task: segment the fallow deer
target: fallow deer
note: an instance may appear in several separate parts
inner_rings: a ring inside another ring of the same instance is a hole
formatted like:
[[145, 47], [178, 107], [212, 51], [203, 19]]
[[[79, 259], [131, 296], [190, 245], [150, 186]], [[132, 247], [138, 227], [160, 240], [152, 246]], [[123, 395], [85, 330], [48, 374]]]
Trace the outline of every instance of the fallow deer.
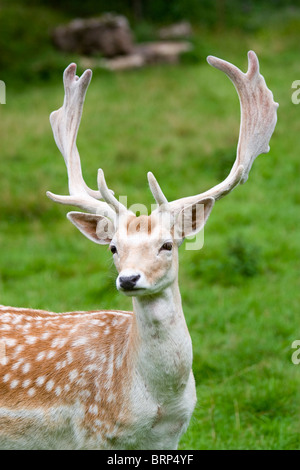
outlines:
[[79, 311], [64, 313], [0, 306], [2, 354], [0, 365], [0, 448], [15, 449], [176, 449], [181, 435], [187, 428], [196, 403], [195, 383], [192, 371], [192, 344], [183, 313], [178, 283], [178, 248], [184, 238], [202, 231], [215, 202], [246, 181], [253, 162], [258, 155], [269, 151], [269, 142], [277, 121], [276, 111], [278, 106], [259, 71], [258, 58], [251, 50], [248, 54], [248, 70], [245, 74], [232, 64], [211, 56], [207, 59], [209, 64], [226, 73], [236, 87], [241, 104], [241, 124], [236, 159], [228, 176], [224, 181], [203, 193], [168, 202], [153, 174], [148, 172], [149, 185], [157, 205], [150, 215], [137, 216], [123, 205], [108, 188], [101, 169], [98, 173], [98, 192], [91, 189], [84, 183], [76, 140], [86, 92], [93, 72], [86, 70], [80, 78], [76, 75], [76, 64], [69, 65], [64, 73], [65, 96], [63, 106], [51, 114], [50, 119], [56, 143], [65, 160], [69, 181], [69, 195], [62, 196], [46, 193], [53, 201], [78, 207], [88, 212], [68, 212], [67, 217], [86, 237], [98, 244], [109, 244], [118, 273], [116, 284], [118, 290], [133, 299], [133, 312], [111, 310]]

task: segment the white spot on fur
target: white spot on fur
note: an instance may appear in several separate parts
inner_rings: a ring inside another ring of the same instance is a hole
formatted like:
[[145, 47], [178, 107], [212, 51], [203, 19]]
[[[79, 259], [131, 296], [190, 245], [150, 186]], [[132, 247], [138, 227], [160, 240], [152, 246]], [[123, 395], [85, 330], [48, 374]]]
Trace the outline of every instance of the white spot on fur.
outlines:
[[0, 363], [2, 366], [6, 366], [8, 364], [9, 360], [7, 356], [3, 357], [2, 357], [0, 361]]
[[45, 332], [41, 335], [41, 339], [43, 340], [47, 340], [50, 336], [50, 332]]
[[69, 373], [69, 378], [72, 383], [78, 376], [78, 371], [75, 369]]
[[87, 356], [91, 359], [89, 360], [94, 360], [96, 358], [97, 354], [97, 352], [93, 349], [89, 349], [85, 351], [86, 356]]
[[89, 372], [95, 372], [99, 371], [99, 366], [96, 364], [89, 364], [89, 365], [85, 367], [85, 371], [86, 370]]
[[36, 358], [37, 361], [42, 361], [45, 357], [46, 356], [46, 352], [44, 351], [40, 352], [39, 352]]
[[28, 373], [31, 367], [30, 363], [25, 363], [22, 368], [22, 370], [24, 374]]
[[87, 343], [88, 339], [85, 337], [80, 337], [78, 338], [72, 342], [72, 346], [75, 347], [79, 346], [84, 345]]
[[32, 397], [36, 392], [35, 387], [34, 389], [33, 387], [29, 389], [27, 393], [28, 395], [28, 396]]
[[16, 379], [12, 381], [10, 385], [10, 388], [13, 389], [17, 387], [19, 383], [19, 380]]
[[91, 395], [91, 393], [87, 390], [83, 389], [85, 390], [81, 390], [79, 393], [79, 395], [83, 400], [87, 400]]
[[32, 336], [27, 336], [25, 340], [27, 344], [31, 345], [36, 343], [37, 339], [36, 337]]
[[15, 358], [23, 351], [25, 346], [23, 345], [17, 345], [15, 349], [13, 357]]
[[20, 359], [12, 365], [12, 370], [17, 370], [24, 361], [24, 358], [22, 358]]
[[71, 352], [69, 350], [67, 353], [67, 360], [68, 364], [71, 364], [73, 361], [73, 357]]
[[88, 412], [94, 415], [97, 415], [98, 413], [98, 406], [95, 404], [90, 406], [88, 411], [90, 411]]
[[56, 370], [59, 370], [65, 367], [66, 367], [67, 363], [66, 359], [65, 361], [63, 361], [57, 362], [56, 367], [55, 365]]
[[52, 350], [50, 350], [47, 355], [47, 359], [50, 359], [54, 357], [56, 353], [56, 351]]
[[53, 380], [51, 379], [47, 382], [46, 386], [46, 390], [48, 391], [51, 391], [53, 388], [55, 384]]
[[44, 383], [46, 379], [46, 378], [45, 376], [41, 376], [37, 378], [36, 383], [38, 386], [42, 386]]
[[8, 324], [4, 324], [1, 326], [1, 330], [4, 331], [9, 331], [11, 330], [11, 326]]
[[51, 348], [56, 348], [58, 346], [60, 339], [61, 338], [56, 337], [58, 338], [56, 338], [52, 341]]
[[6, 346], [10, 347], [14, 347], [16, 345], [17, 341], [16, 339], [10, 338], [6, 338], [5, 341]]

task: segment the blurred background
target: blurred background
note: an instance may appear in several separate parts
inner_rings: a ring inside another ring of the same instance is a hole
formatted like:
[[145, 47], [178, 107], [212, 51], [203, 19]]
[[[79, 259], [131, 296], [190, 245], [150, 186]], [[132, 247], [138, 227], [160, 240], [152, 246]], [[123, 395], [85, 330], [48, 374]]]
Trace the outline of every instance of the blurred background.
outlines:
[[299, 230], [300, 114], [296, 81], [300, 79], [300, 1], [276, 0], [169, 0], [84, 0], [0, 0], [0, 78], [5, 84], [6, 104], [0, 104], [0, 304], [64, 311], [103, 308], [131, 309], [130, 299], [121, 296], [115, 289], [115, 271], [107, 248], [96, 246], [83, 237], [65, 218], [67, 208], [53, 203], [44, 195], [48, 189], [58, 194], [67, 194], [67, 177], [63, 159], [55, 145], [49, 122], [49, 113], [61, 106], [63, 99], [62, 72], [70, 62], [76, 61], [80, 75], [87, 66], [93, 68], [93, 78], [87, 94], [78, 140], [85, 181], [95, 189], [97, 168], [103, 167], [109, 185], [117, 195], [127, 195], [129, 205], [139, 202], [149, 206], [153, 203], [145, 174], [153, 170], [169, 200], [204, 191], [225, 178], [234, 162], [239, 128], [239, 103], [234, 87], [225, 75], [206, 64], [206, 56], [210, 54], [230, 61], [246, 72], [248, 50], [253, 49], [259, 57], [261, 72], [279, 105], [277, 126], [270, 143], [271, 151], [256, 160], [247, 183], [216, 204], [205, 230], [205, 242], [202, 251], [188, 251], [180, 247], [180, 283], [184, 309], [194, 348], [194, 370], [197, 386], [198, 403], [189, 428], [179, 444], [181, 449], [300, 449], [300, 366], [292, 362], [292, 342], [300, 339], [299, 310], [300, 234]]

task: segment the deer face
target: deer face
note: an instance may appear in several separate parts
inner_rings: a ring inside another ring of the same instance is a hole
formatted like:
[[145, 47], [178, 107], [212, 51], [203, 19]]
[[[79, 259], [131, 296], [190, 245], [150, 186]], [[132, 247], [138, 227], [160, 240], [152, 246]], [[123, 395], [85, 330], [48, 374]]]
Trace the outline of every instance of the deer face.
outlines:
[[119, 274], [116, 283], [117, 289], [127, 295], [147, 295], [159, 292], [174, 282], [177, 276], [178, 264], [178, 245], [174, 237], [174, 232], [166, 222], [156, 215], [138, 217], [132, 216], [128, 217], [115, 234], [110, 244], [110, 249], [113, 254], [113, 259]]

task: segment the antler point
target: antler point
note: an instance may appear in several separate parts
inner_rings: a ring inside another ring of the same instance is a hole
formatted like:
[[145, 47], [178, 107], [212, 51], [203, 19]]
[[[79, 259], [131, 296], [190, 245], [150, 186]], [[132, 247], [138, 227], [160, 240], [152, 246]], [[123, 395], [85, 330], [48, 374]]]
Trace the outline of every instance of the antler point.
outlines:
[[103, 181], [105, 181], [105, 178], [103, 169], [99, 168], [98, 171], [98, 180], [99, 178]]
[[210, 55], [209, 54], [206, 59], [209, 65], [214, 66], [215, 66], [215, 61], [219, 59], [218, 58], [214, 56]]
[[151, 171], [148, 171], [147, 174], [147, 176], [149, 184], [151, 184], [151, 181], [157, 180], [156, 179], [154, 175]]

